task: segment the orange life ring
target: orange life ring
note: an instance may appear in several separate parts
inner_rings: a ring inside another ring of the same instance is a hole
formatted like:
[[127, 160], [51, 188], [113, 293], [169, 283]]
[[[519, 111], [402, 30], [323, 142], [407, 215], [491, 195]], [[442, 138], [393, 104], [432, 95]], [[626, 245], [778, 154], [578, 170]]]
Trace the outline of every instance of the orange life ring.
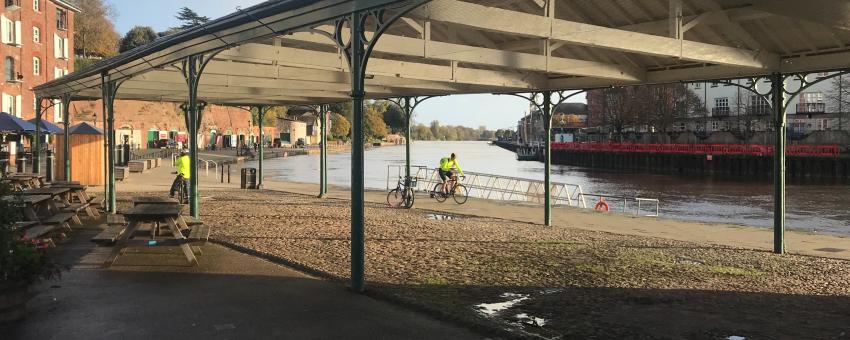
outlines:
[[596, 204], [594, 209], [600, 211], [609, 211], [609, 207], [607, 203], [608, 202], [605, 202], [604, 198], [600, 198], [599, 202]]

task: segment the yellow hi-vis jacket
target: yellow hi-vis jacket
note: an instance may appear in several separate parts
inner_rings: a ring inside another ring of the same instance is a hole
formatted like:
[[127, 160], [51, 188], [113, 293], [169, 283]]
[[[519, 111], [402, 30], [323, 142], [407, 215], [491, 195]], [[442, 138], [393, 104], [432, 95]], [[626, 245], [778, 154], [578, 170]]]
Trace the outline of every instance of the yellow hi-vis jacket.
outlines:
[[190, 158], [187, 156], [181, 156], [176, 159], [175, 165], [177, 169], [177, 173], [181, 175], [186, 179], [190, 179]]
[[463, 176], [463, 172], [457, 161], [453, 160], [449, 157], [445, 157], [440, 160], [440, 169], [443, 171], [448, 171], [452, 169], [453, 167], [458, 169], [459, 175]]

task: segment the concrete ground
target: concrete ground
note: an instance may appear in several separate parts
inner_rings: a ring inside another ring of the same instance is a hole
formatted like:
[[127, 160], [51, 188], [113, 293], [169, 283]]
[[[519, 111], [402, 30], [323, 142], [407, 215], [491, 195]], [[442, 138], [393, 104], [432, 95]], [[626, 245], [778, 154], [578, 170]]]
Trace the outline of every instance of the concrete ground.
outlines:
[[342, 284], [320, 280], [282, 266], [214, 244], [203, 245], [198, 267], [187, 267], [181, 253], [168, 251], [164, 248], [140, 248], [123, 255], [111, 269], [103, 269], [100, 265], [112, 248], [96, 246], [89, 241], [100, 229], [89, 225], [86, 229], [75, 231], [70, 239], [56, 249], [56, 258], [70, 268], [59, 281], [42, 283], [35, 288], [38, 294], [29, 304], [27, 320], [0, 329], [3, 339], [334, 339], [469, 339], [482, 337], [469, 331], [393, 305], [347, 291]]

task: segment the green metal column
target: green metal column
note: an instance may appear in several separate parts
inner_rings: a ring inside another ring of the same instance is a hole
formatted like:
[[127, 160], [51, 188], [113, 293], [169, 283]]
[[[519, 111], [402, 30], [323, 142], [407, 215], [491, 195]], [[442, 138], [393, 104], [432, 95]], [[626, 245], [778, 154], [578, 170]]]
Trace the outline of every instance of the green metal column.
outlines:
[[263, 169], [264, 156], [263, 139], [264, 139], [263, 126], [264, 117], [267, 109], [267, 107], [261, 105], [257, 107], [258, 112], [259, 126], [259, 148], [258, 153], [259, 159], [258, 164], [257, 187], [262, 189], [264, 172]]
[[108, 212], [113, 214], [117, 213], [117, 194], [115, 176], [115, 141], [114, 118], [114, 100], [115, 92], [117, 88], [117, 84], [109, 79], [108, 74], [105, 79], [108, 81], [104, 84], [108, 92], [108, 96], [104, 97], [104, 105], [106, 109], [104, 113], [107, 119], [107, 123], [104, 130], [107, 143], [107, 180], [109, 193], [108, 194]]
[[189, 90], [187, 114], [189, 141], [190, 171], [189, 188], [189, 197], [190, 211], [191, 217], [199, 218], [198, 161], [197, 134], [199, 110], [197, 97], [198, 85], [200, 74], [200, 56], [189, 56], [184, 65]]
[[776, 136], [773, 176], [774, 188], [774, 252], [782, 255], [785, 251], [785, 162], [786, 130], [786, 124], [787, 118], [785, 112], [785, 104], [784, 77], [779, 73], [774, 73], [771, 78], [772, 82], [771, 97], [775, 118], [775, 130]]
[[327, 105], [319, 105], [319, 114], [321, 135], [320, 148], [320, 189], [319, 198], [324, 198], [327, 194], [328, 189], [327, 178], [327, 128]]
[[70, 94], [64, 94], [61, 99], [63, 114], [64, 136], [63, 146], [64, 158], [64, 177], [65, 181], [71, 181], [71, 165], [70, 136], [69, 132], [70, 128], [69, 112], [70, 114], [69, 106], [71, 101], [70, 98], [71, 98]]
[[363, 292], [365, 287], [364, 282], [365, 252], [364, 213], [364, 153], [363, 108], [365, 93], [365, 63], [366, 57], [363, 39], [365, 32], [362, 21], [363, 13], [357, 12], [352, 14], [350, 23], [351, 37], [351, 64], [352, 90], [351, 94], [353, 106], [352, 136], [351, 189], [351, 289], [356, 292]]
[[405, 174], [408, 179], [411, 175], [411, 149], [412, 145], [411, 132], [411, 126], [412, 110], [409, 97], [402, 98], [404, 102], [405, 126], [405, 144], [406, 160]]
[[544, 163], [544, 206], [544, 225], [551, 226], [551, 154], [551, 117], [552, 113], [551, 100], [552, 91], [542, 91], [543, 100], [542, 111], [545, 132]]
[[36, 128], [35, 137], [33, 141], [32, 155], [32, 159], [33, 163], [32, 172], [39, 175], [41, 169], [40, 164], [41, 139], [42, 137], [41, 128], [42, 122], [41, 118], [42, 112], [42, 105], [40, 96], [36, 96], [35, 101], [35, 116]]

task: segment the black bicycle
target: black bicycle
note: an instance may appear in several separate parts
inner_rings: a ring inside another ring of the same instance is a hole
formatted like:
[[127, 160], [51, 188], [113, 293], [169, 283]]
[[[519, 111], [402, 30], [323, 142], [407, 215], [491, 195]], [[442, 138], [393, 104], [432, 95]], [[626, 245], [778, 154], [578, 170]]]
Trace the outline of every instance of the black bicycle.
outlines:
[[449, 190], [444, 190], [443, 183], [437, 183], [430, 195], [436, 200], [441, 203], [444, 202], [451, 196], [457, 204], [465, 204], [468, 198], [468, 189], [463, 185], [458, 182], [458, 176], [453, 174], [451, 178], [446, 181]]
[[185, 178], [181, 175], [177, 175], [180, 181], [180, 183], [177, 190], [176, 197], [180, 205], [186, 204], [188, 201], [188, 193], [187, 182]]
[[405, 176], [406, 177], [400, 177], [396, 188], [390, 190], [387, 196], [387, 202], [391, 207], [398, 208], [405, 208], [409, 209], [413, 206], [415, 198], [414, 189], [417, 185], [417, 178]]

